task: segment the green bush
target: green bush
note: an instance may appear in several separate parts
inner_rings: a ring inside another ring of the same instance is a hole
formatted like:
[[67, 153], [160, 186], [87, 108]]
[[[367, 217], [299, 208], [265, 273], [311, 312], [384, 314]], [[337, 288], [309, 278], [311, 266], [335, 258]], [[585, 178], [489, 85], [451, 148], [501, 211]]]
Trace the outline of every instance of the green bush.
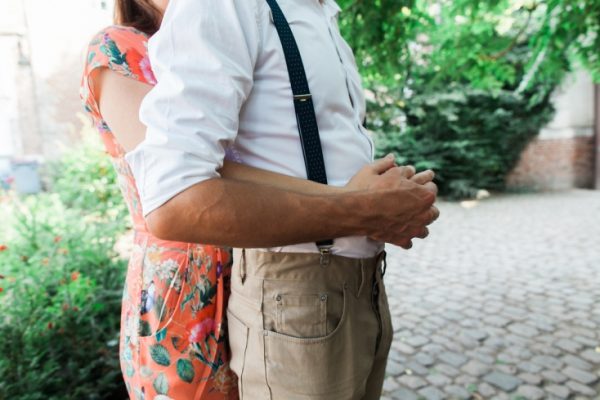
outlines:
[[[114, 250], [115, 243], [124, 231], [126, 224], [113, 170], [106, 165], [106, 158], [89, 143], [67, 155], [64, 162], [55, 165], [54, 171], [61, 171], [59, 179], [50, 178], [50, 184], [60, 192], [20, 198], [13, 194], [0, 194], [3, 211], [3, 224], [0, 229], [0, 347], [0, 398], [25, 400], [46, 399], [66, 400], [126, 398], [118, 360], [118, 341], [122, 292], [126, 263]], [[96, 193], [107, 194], [95, 198]]]
[[372, 118], [378, 132], [376, 139], [380, 156], [391, 152], [396, 153], [399, 163], [415, 165], [419, 169], [435, 169], [441, 194], [454, 198], [473, 196], [479, 189], [500, 190], [504, 188], [505, 176], [513, 168], [525, 146], [550, 119], [553, 109], [547, 97], [535, 105], [531, 105], [530, 98], [507, 91], [486, 92], [462, 87], [443, 93], [415, 96], [404, 107], [391, 107], [387, 104], [372, 110]]
[[50, 191], [58, 194], [63, 203], [69, 208], [75, 208], [83, 210], [86, 215], [94, 214], [101, 217], [107, 217], [114, 221], [126, 222], [128, 213], [119, 188], [116, 174], [110, 159], [102, 149], [97, 132], [90, 126], [85, 126], [83, 133], [83, 142], [75, 149], [64, 154], [59, 161], [51, 163], [47, 169]]

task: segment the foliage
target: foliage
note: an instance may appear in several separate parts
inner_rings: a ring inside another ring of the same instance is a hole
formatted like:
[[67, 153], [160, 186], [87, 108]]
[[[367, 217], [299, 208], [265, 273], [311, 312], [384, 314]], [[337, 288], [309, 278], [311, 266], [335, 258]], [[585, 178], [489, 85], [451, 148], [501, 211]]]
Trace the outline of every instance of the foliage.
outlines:
[[82, 143], [78, 145], [77, 149], [66, 152], [59, 160], [49, 165], [48, 170], [51, 191], [58, 194], [63, 204], [70, 208], [77, 208], [85, 211], [86, 215], [94, 214], [99, 217], [106, 217], [118, 223], [127, 221], [128, 212], [120, 191], [117, 180], [117, 176], [110, 159], [101, 148], [97, 132], [88, 124], [82, 132]]
[[484, 91], [458, 87], [446, 92], [415, 96], [400, 116], [388, 116], [384, 119], [391, 122], [384, 125], [382, 131], [387, 132], [378, 137], [378, 148], [381, 156], [390, 152], [396, 152], [399, 163], [415, 165], [419, 169], [432, 169], [436, 171], [440, 191], [452, 197], [473, 197], [479, 189], [503, 189], [505, 176], [514, 166], [526, 144], [550, 118], [552, 111], [546, 102], [531, 107], [526, 97], [503, 90], [493, 95]]
[[[57, 180], [51, 180], [51, 185], [60, 191], [56, 194], [44, 194], [20, 198], [11, 193], [0, 195], [5, 220], [0, 229], [0, 348], [0, 398], [11, 398], [27, 400], [42, 399], [109, 399], [126, 398], [118, 361], [118, 342], [120, 306], [126, 261], [118, 257], [114, 249], [115, 242], [124, 231], [123, 212], [116, 196], [114, 174], [111, 169], [103, 170], [107, 164], [89, 142], [75, 150], [56, 166], [55, 171], [62, 171]], [[105, 194], [98, 196], [90, 195], [99, 191], [88, 191], [93, 187]]]
[[369, 95], [369, 128], [374, 129], [380, 153], [395, 151], [404, 161], [436, 168], [442, 193], [454, 196], [465, 195], [478, 188], [501, 189], [504, 175], [514, 166], [523, 147], [549, 119], [553, 110], [548, 97], [575, 63], [584, 64], [600, 81], [600, 2], [579, 0], [340, 0], [343, 11], [339, 27], [353, 49]]
[[[466, 84], [485, 90], [512, 87], [519, 88], [521, 92], [537, 85], [558, 84], [574, 63], [580, 62], [592, 72], [596, 80], [600, 82], [600, 2], [587, 0], [338, 0], [344, 11], [341, 15], [340, 29], [354, 50], [367, 87], [371, 89], [381, 85], [398, 90], [398, 97], [410, 96], [410, 88], [414, 86], [429, 91], [440, 89], [450, 82]], [[524, 62], [514, 62], [514, 49], [525, 54]]]

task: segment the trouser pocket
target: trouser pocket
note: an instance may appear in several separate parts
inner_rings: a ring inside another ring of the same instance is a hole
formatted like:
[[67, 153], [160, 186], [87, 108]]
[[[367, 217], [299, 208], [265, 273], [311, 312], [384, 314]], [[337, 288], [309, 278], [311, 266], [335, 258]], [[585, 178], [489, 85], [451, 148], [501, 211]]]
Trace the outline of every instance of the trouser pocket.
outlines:
[[[266, 378], [273, 400], [316, 399], [352, 399], [359, 398], [373, 360], [368, 358], [368, 354], [373, 355], [373, 348], [367, 341], [360, 343], [362, 336], [353, 334], [356, 328], [352, 318], [355, 299], [343, 289], [342, 294], [343, 308], [338, 323], [331, 332], [321, 337], [298, 337], [283, 333], [264, 330], [264, 347]], [[301, 326], [301, 320], [295, 320], [294, 325]], [[308, 317], [311, 322], [315, 320], [315, 315]], [[364, 355], [367, 359], [358, 359]]]

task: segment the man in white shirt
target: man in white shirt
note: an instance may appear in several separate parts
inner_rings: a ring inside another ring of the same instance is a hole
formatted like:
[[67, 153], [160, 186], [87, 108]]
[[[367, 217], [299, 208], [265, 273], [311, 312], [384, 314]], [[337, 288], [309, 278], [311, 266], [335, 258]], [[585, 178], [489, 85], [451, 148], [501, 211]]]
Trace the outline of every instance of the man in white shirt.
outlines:
[[[146, 139], [126, 156], [135, 176], [148, 224], [154, 234], [164, 239], [262, 249], [237, 251], [232, 280], [232, 294], [228, 311], [232, 355], [231, 368], [239, 375], [241, 396], [250, 399], [374, 399], [380, 396], [392, 331], [383, 282], [384, 242], [410, 247], [411, 238], [427, 236], [427, 225], [437, 218], [436, 189], [430, 177], [415, 179], [411, 168], [393, 168], [374, 178], [366, 191], [325, 196], [307, 195], [220, 178], [218, 171], [226, 154], [241, 163], [297, 177], [307, 178], [286, 62], [268, 3], [264, 0], [173, 0], [167, 9], [160, 31], [150, 39], [149, 52], [158, 83], [142, 104], [141, 119], [148, 127]], [[362, 124], [365, 114], [365, 101], [352, 51], [339, 34], [337, 19], [339, 8], [333, 0], [278, 0], [300, 50], [313, 99], [329, 185], [342, 186], [362, 167], [373, 160], [373, 142]], [[325, 264], [314, 241], [336, 237]]]

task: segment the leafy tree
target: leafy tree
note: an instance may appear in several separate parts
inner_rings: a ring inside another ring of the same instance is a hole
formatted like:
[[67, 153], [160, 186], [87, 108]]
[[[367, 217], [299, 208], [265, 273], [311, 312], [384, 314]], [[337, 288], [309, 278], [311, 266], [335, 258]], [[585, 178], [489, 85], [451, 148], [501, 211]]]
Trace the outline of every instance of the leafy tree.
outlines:
[[338, 0], [345, 10], [340, 21], [340, 29], [354, 50], [369, 98], [369, 127], [375, 130], [379, 153], [396, 152], [402, 162], [437, 169], [442, 193], [457, 196], [473, 195], [480, 188], [503, 189], [505, 175], [512, 169], [524, 147], [550, 118], [553, 111], [549, 96], [566, 74], [578, 64], [588, 67], [596, 80], [600, 82], [600, 0]]

